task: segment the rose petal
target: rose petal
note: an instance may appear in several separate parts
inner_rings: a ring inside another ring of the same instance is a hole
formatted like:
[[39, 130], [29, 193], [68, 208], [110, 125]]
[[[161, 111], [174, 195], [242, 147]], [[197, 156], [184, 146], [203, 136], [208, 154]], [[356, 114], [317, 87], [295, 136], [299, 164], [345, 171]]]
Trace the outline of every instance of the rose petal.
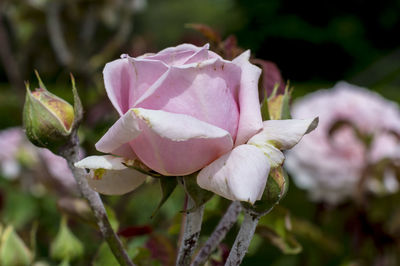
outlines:
[[227, 131], [186, 115], [170, 113], [158, 110], [150, 110], [139, 108], [135, 108], [128, 112], [118, 120], [100, 140], [96, 145], [97, 150], [107, 153], [112, 153], [126, 143], [130, 142], [131, 147], [142, 162], [152, 169], [164, 175], [185, 175], [195, 172], [231, 149], [234, 144], [230, 135]]
[[130, 143], [125, 143], [118, 148], [109, 153], [125, 158], [130, 159], [136, 159], [137, 157], [137, 156], [134, 152], [129, 144]]
[[184, 63], [185, 64], [196, 63], [204, 61], [215, 57], [210, 55], [209, 54], [209, 44], [206, 44], [198, 51], [187, 59]]
[[89, 156], [75, 163], [74, 166], [78, 168], [93, 169], [118, 170], [122, 170], [128, 168], [122, 163], [124, 162], [124, 158], [112, 156], [113, 155], [105, 155], [103, 156]]
[[318, 124], [318, 117], [313, 119], [309, 119], [301, 120], [303, 119], [280, 120], [268, 120], [263, 122], [264, 127], [262, 131], [256, 135], [251, 138], [247, 143], [254, 145], [258, 147], [263, 147], [267, 145], [272, 145], [281, 150], [286, 150], [291, 148], [299, 142], [304, 135], [310, 132], [316, 128]]
[[140, 107], [148, 109], [162, 110], [173, 113], [190, 115], [200, 120], [221, 128], [229, 132], [235, 140], [239, 118], [238, 91], [240, 83], [240, 69], [233, 63], [216, 58], [197, 64], [191, 64], [179, 67], [172, 67], [135, 103], [135, 107]]
[[272, 145], [268, 144], [262, 145], [258, 145], [250, 144], [253, 145], [260, 149], [268, 159], [270, 164], [271, 168], [274, 168], [282, 165], [284, 161], [285, 158], [282, 152], [278, 149]]
[[246, 201], [252, 204], [256, 201], [260, 199], [264, 191], [270, 168], [269, 160], [260, 149], [251, 145], [239, 145], [230, 152], [222, 156], [200, 171], [197, 177], [197, 184], [204, 189], [209, 190], [217, 194], [230, 200]]
[[251, 51], [247, 50], [232, 61], [235, 64], [240, 67], [242, 71], [241, 76], [239, 97], [240, 115], [235, 146], [246, 143], [250, 137], [259, 132], [262, 128], [262, 119], [260, 109], [258, 86], [258, 81], [262, 70], [249, 62], [250, 52]]
[[125, 194], [135, 189], [145, 181], [146, 175], [143, 174], [122, 164], [125, 160], [123, 158], [107, 155], [103, 156], [90, 156], [76, 163], [74, 167], [91, 169], [87, 178], [89, 186], [94, 190], [102, 194], [109, 195], [120, 195]]
[[194, 45], [190, 44], [182, 44], [175, 47], [170, 47], [163, 50], [154, 55], [145, 55], [143, 58], [155, 60], [159, 60], [170, 66], [177, 66], [181, 65], [186, 64], [189, 59], [200, 52], [200, 54], [205, 50], [206, 52], [209, 48], [209, 44], [207, 44], [202, 47], [198, 47]]
[[118, 155], [120, 150], [121, 151], [125, 149], [126, 154], [126, 144], [138, 136], [141, 132], [138, 122], [132, 110], [123, 115], [106, 133], [96, 144], [95, 146], [97, 150], [106, 153], [110, 153]]
[[194, 172], [200, 169], [225, 153], [232, 149], [233, 143], [231, 136], [227, 131], [186, 115], [170, 113], [158, 110], [150, 110], [139, 108], [133, 110], [139, 122], [142, 133], [130, 143], [135, 152], [142, 162], [152, 169], [164, 175], [174, 176], [177, 175], [186, 175]]
[[165, 64], [160, 61], [137, 59], [127, 57], [107, 63], [103, 71], [105, 87], [110, 100], [120, 115], [124, 114], [141, 95], [169, 68]]

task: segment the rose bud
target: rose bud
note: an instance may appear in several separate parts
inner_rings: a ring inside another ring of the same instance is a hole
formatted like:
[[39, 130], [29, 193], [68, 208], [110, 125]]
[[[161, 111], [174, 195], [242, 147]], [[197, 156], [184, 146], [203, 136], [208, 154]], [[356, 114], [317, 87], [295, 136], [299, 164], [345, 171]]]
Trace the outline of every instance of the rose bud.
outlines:
[[71, 133], [74, 120], [74, 110], [73, 106], [64, 100], [51, 93], [47, 90], [37, 73], [40, 87], [33, 92], [30, 91], [28, 83], [27, 86], [27, 91], [23, 114], [23, 122], [27, 137], [33, 144], [40, 147], [44, 147], [56, 152], [59, 147], [65, 143]]

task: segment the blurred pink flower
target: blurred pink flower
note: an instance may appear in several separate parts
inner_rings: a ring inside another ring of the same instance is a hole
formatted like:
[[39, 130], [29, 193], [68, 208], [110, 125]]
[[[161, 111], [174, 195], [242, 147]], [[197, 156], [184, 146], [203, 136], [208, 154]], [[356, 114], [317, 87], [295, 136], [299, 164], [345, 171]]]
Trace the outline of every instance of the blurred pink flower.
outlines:
[[[299, 141], [303, 135], [316, 126], [316, 120], [296, 120], [262, 121], [259, 102], [258, 85], [261, 70], [249, 62], [250, 51], [246, 51], [231, 61], [225, 60], [215, 53], [208, 50], [209, 46], [198, 47], [190, 44], [184, 44], [165, 49], [156, 54], [148, 54], [135, 58], [125, 56], [106, 65], [103, 72], [106, 90], [111, 101], [121, 117], [96, 144], [97, 150], [131, 159], [139, 158], [141, 162], [151, 169], [166, 176], [183, 176], [201, 170], [196, 178], [199, 186], [232, 200], [246, 201], [253, 203], [260, 198], [264, 190], [270, 167], [275, 167], [283, 161], [283, 154], [274, 144], [283, 149], [289, 149]], [[108, 156], [89, 157], [74, 165], [79, 167], [102, 170], [92, 172], [93, 179], [88, 181], [94, 189], [104, 194], [120, 194], [127, 193], [143, 183], [145, 175], [123, 166], [124, 158]]]
[[12, 179], [18, 177], [22, 169], [22, 165], [29, 168], [34, 168], [40, 161], [42, 159], [51, 176], [68, 188], [75, 188], [76, 184], [75, 180], [64, 158], [61, 157], [54, 154], [50, 151], [46, 149], [38, 148], [31, 144], [26, 138], [22, 128], [16, 127], [0, 131], [0, 161], [1, 173], [4, 177]]
[[[292, 110], [293, 118], [302, 118], [312, 116], [320, 116], [320, 123], [318, 128], [308, 136], [304, 137], [301, 143], [287, 153], [285, 166], [292, 176], [296, 184], [300, 187], [308, 190], [312, 199], [319, 201], [323, 201], [333, 204], [338, 203], [353, 195], [366, 166], [386, 158], [393, 159], [400, 159], [400, 142], [393, 132], [400, 133], [400, 111], [397, 105], [366, 89], [343, 82], [339, 82], [331, 89], [318, 91], [308, 95], [294, 103]], [[369, 150], [350, 125], [354, 125], [365, 136], [372, 136], [372, 142]], [[334, 124], [341, 121], [345, 121], [350, 124], [340, 127], [330, 137], [329, 132]], [[391, 177], [387, 176], [383, 182], [390, 185], [387, 189], [392, 191], [397, 189], [397, 183], [386, 179]], [[367, 182], [372, 190], [374, 190], [373, 182]]]
[[0, 133], [0, 162], [1, 174], [11, 179], [16, 177], [20, 170], [20, 165], [16, 162], [15, 158], [19, 147], [18, 147], [21, 140], [21, 134], [17, 133], [20, 131], [16, 128], [13, 128], [8, 130], [2, 131]]
[[51, 176], [56, 179], [64, 185], [65, 187], [70, 188], [76, 188], [76, 182], [68, 166], [67, 162], [63, 157], [59, 156], [56, 155], [49, 150], [47, 149], [41, 148], [37, 148], [39, 153], [39, 155], [43, 160]]

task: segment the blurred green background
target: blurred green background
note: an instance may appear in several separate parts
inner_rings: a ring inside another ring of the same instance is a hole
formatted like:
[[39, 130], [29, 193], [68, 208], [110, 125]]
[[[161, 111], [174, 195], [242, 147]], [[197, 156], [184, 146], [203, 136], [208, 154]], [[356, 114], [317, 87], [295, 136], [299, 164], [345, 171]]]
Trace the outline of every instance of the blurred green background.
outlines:
[[[337, 81], [344, 80], [373, 90], [400, 104], [400, 0], [379, 1], [353, 1], [225, 0], [71, 0], [28, 0], [12, 1], [2, 0], [0, 4], [0, 129], [21, 125], [21, 114], [25, 91], [24, 81], [29, 81], [32, 89], [38, 86], [32, 70], [37, 69], [50, 91], [72, 102], [69, 72], [73, 73], [85, 108], [85, 121], [80, 133], [87, 154], [96, 154], [94, 144], [118, 116], [106, 98], [102, 77], [102, 69], [106, 62], [116, 59], [123, 53], [136, 56], [186, 42], [202, 45], [207, 41], [200, 33], [185, 26], [188, 23], [203, 23], [215, 29], [224, 38], [234, 34], [240, 47], [251, 50], [253, 56], [275, 62], [286, 80], [295, 88], [293, 94], [295, 98], [318, 89], [332, 87]], [[292, 223], [297, 225], [294, 231], [297, 241], [287, 243], [294, 253], [298, 253], [298, 246], [303, 246], [300, 254], [285, 254], [267, 238], [256, 236], [242, 265], [373, 265], [392, 265], [374, 262], [374, 257], [382, 251], [378, 248], [387, 239], [372, 240], [365, 248], [354, 253], [351, 235], [355, 225], [346, 224], [356, 211], [352, 206], [341, 206], [335, 210], [309, 202], [305, 193], [292, 185], [281, 205], [292, 213]], [[140, 236], [126, 238], [131, 250], [143, 265], [157, 265], [161, 259], [166, 266], [176, 244], [183, 201], [183, 192], [178, 189], [156, 217], [149, 219], [161, 196], [158, 184], [153, 182], [124, 197], [103, 197], [114, 210], [121, 228], [147, 226], [153, 231]], [[57, 259], [51, 258], [49, 246], [55, 239], [62, 213], [68, 212], [57, 203], [67, 195], [40, 187], [40, 193], [16, 180], [0, 178], [0, 223], [14, 225], [19, 235], [27, 242], [32, 228], [37, 224], [36, 257], [49, 265], [56, 265]], [[68, 226], [85, 246], [85, 253], [70, 265], [87, 265], [97, 255], [100, 237], [94, 228], [69, 213]], [[206, 236], [212, 231], [228, 202], [215, 196], [207, 206], [203, 232]], [[397, 194], [380, 201], [369, 214], [379, 222], [385, 211], [390, 212], [392, 205], [400, 200]], [[156, 259], [138, 247], [144, 243], [149, 249], [165, 257]], [[237, 227], [227, 236], [225, 250], [233, 243]]]

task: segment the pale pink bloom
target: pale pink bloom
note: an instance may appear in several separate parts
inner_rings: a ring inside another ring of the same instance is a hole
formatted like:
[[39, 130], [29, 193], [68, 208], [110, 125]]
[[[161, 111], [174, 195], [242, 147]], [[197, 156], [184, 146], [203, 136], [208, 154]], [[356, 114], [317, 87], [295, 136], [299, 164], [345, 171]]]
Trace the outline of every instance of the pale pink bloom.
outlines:
[[21, 169], [21, 168], [17, 160], [18, 151], [20, 150], [23, 137], [21, 133], [21, 128], [11, 128], [6, 130], [0, 131], [0, 167], [1, 173], [4, 177], [12, 179], [17, 177]]
[[69, 168], [66, 160], [62, 157], [56, 155], [47, 149], [41, 148], [37, 148], [39, 155], [43, 160], [51, 176], [56, 179], [66, 187], [71, 188], [77, 189], [75, 180]]
[[[400, 144], [397, 138], [390, 131], [400, 133], [400, 113], [397, 105], [368, 90], [341, 81], [331, 89], [317, 91], [295, 102], [292, 109], [292, 117], [298, 119], [313, 116], [319, 116], [320, 122], [316, 130], [304, 138], [300, 144], [287, 153], [285, 165], [299, 187], [307, 189], [314, 200], [328, 202], [333, 204], [338, 203], [354, 194], [356, 187], [367, 164], [375, 163], [385, 158], [400, 159]], [[367, 149], [363, 142], [357, 137], [354, 130], [348, 126], [344, 126], [330, 136], [328, 132], [335, 123], [342, 120], [347, 121], [354, 125], [364, 134], [373, 136], [373, 141], [370, 149]]]
[[[272, 144], [281, 144], [282, 149], [289, 148], [297, 143], [306, 132], [317, 125], [314, 120], [295, 120], [281, 121], [270, 127], [272, 121], [263, 122], [261, 118], [258, 90], [258, 83], [261, 70], [249, 62], [250, 52], [246, 51], [232, 61], [224, 60], [218, 55], [208, 50], [209, 46], [198, 47], [188, 44], [184, 44], [165, 49], [156, 54], [148, 54], [135, 58], [125, 55], [120, 59], [108, 63], [103, 71], [106, 90], [109, 98], [121, 117], [96, 144], [97, 150], [123, 157], [117, 159], [111, 156], [91, 156], [77, 163], [77, 167], [95, 169], [102, 168], [102, 171], [92, 171], [92, 187], [103, 194], [122, 194], [134, 189], [144, 181], [145, 175], [126, 167], [123, 163], [137, 158], [149, 168], [165, 176], [181, 176], [190, 174], [200, 170], [197, 181], [200, 186], [232, 200], [247, 201], [253, 203], [260, 198], [265, 186], [270, 167], [274, 167], [283, 161], [283, 154]], [[115, 171], [123, 171], [127, 175], [121, 178]], [[121, 185], [121, 190], [117, 192], [117, 184]], [[118, 182], [114, 182], [118, 176]]]
[[52, 153], [49, 150], [36, 147], [28, 141], [21, 127], [15, 127], [0, 131], [0, 158], [1, 174], [7, 178], [14, 178], [18, 177], [22, 169], [21, 166], [21, 161], [26, 164], [25, 167], [30, 167], [34, 168], [40, 161], [42, 159], [51, 176], [56, 179], [68, 188], [75, 188], [76, 184], [75, 180], [69, 168], [65, 159]]

